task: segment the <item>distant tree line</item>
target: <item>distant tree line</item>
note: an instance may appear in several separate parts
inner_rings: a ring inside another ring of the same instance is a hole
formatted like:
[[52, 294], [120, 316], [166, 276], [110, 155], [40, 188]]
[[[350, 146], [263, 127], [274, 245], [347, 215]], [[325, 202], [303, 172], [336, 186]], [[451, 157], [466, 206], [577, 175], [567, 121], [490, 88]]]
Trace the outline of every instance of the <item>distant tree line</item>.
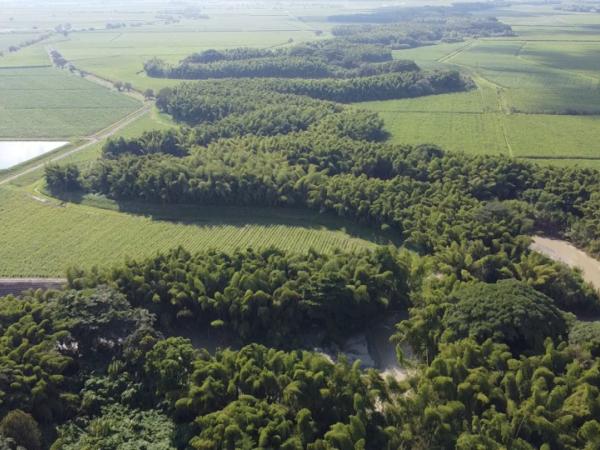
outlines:
[[384, 20], [382, 24], [376, 21], [368, 20], [361, 24], [339, 25], [332, 29], [333, 35], [348, 42], [358, 45], [377, 45], [394, 50], [398, 50], [436, 44], [446, 42], [460, 42], [470, 38], [502, 36], [514, 36], [512, 28], [492, 17], [475, 17], [452, 16], [448, 17], [431, 17], [412, 20]]
[[393, 58], [390, 50], [374, 45], [357, 45], [335, 40], [326, 40], [309, 43], [305, 43], [286, 48], [273, 50], [267, 49], [237, 48], [219, 51], [211, 49], [185, 57], [178, 65], [172, 66], [157, 58], [153, 58], [145, 63], [144, 68], [149, 76], [186, 79], [276, 77], [277, 78], [326, 78], [330, 77], [345, 78], [360, 76], [361, 72], [372, 66], [375, 73], [385, 73], [416, 69], [415, 63], [391, 64]]
[[[33, 38], [23, 41], [18, 44], [13, 44], [8, 47], [8, 51], [11, 53], [17, 52], [22, 49], [36, 44], [45, 40], [51, 37], [54, 33], [47, 32]], [[4, 55], [0, 51], [0, 56]]]

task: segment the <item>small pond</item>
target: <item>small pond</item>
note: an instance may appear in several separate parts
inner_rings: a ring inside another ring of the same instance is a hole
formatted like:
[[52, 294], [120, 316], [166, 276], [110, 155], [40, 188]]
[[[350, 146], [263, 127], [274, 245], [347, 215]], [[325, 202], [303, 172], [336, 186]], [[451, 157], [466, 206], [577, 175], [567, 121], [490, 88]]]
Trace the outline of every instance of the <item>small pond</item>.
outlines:
[[0, 141], [0, 170], [8, 169], [16, 165], [44, 154], [68, 144], [68, 142], [58, 141]]

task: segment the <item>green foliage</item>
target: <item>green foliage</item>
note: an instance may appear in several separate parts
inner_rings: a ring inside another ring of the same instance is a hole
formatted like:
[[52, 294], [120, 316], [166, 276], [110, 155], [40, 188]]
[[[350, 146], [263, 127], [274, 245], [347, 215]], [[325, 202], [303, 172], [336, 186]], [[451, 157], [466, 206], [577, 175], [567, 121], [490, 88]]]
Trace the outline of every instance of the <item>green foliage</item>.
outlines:
[[318, 99], [345, 103], [410, 98], [454, 92], [464, 91], [473, 87], [472, 82], [455, 71], [442, 71], [426, 72], [418, 70], [410, 70], [398, 73], [386, 74], [370, 74], [366, 72], [366, 76], [346, 79], [318, 79], [270, 80], [263, 83], [264, 87], [269, 87], [277, 92], [302, 95]]
[[479, 342], [489, 339], [507, 344], [515, 352], [543, 349], [545, 337], [550, 337], [557, 340], [566, 336], [567, 325], [562, 313], [554, 304], [550, 298], [523, 283], [512, 280], [501, 280], [494, 284], [475, 283], [459, 288], [453, 296], [453, 305], [449, 307], [441, 323], [447, 330], [446, 341], [470, 337]]
[[433, 44], [443, 42], [454, 42], [469, 38], [500, 36], [512, 36], [513, 32], [510, 26], [503, 23], [492, 17], [480, 17], [469, 14], [462, 10], [477, 10], [480, 3], [475, 3], [472, 7], [465, 3], [444, 7], [394, 7], [382, 8], [371, 13], [347, 15], [331, 16], [330, 21], [357, 23], [361, 25], [339, 25], [333, 28], [332, 33], [336, 36], [357, 44], [378, 44], [394, 49], [401, 49]]
[[81, 189], [80, 179], [79, 181], [80, 174], [79, 169], [76, 165], [72, 164], [61, 166], [57, 164], [50, 164], [45, 167], [45, 175], [46, 183], [50, 191], [54, 193], [62, 193], [70, 191], [76, 191]]
[[[314, 252], [301, 256], [276, 251], [190, 254], [180, 249], [140, 262], [131, 261], [108, 270], [69, 271], [70, 290], [25, 295], [22, 299], [6, 298], [0, 303], [2, 381], [25, 383], [18, 370], [46, 377], [32, 389], [3, 388], [3, 406], [7, 413], [18, 406], [33, 413], [49, 427], [59, 426], [53, 449], [103, 448], [207, 449], [252, 448], [316, 449], [355, 448], [471, 449], [502, 448], [535, 449], [544, 445], [569, 450], [596, 446], [600, 404], [600, 359], [592, 359], [573, 338], [572, 348], [560, 340], [566, 323], [551, 300], [523, 282], [469, 283], [456, 289], [451, 276], [428, 277], [437, 260], [434, 255], [417, 267], [407, 266], [407, 256], [387, 247], [373, 252], [325, 256]], [[196, 332], [220, 325], [218, 333], [230, 332], [246, 343], [261, 339], [293, 348], [308, 333], [335, 338], [357, 330], [408, 302], [409, 286], [413, 291], [409, 333], [430, 361], [404, 382], [384, 378], [375, 370], [361, 370], [359, 361], [351, 365], [341, 356], [336, 364], [324, 355], [299, 350], [283, 351], [251, 343], [238, 350], [218, 350], [212, 355], [181, 337], [164, 338], [154, 327], [152, 311], [160, 318], [157, 327], [172, 334]], [[32, 359], [38, 351], [64, 362], [63, 372], [47, 373], [49, 362]], [[27, 368], [8, 344], [20, 346], [18, 351], [29, 358]], [[479, 339], [439, 342], [469, 334]], [[542, 347], [536, 344], [545, 336], [553, 336]], [[441, 335], [445, 327], [456, 330], [453, 335]]]
[[84, 291], [66, 291], [57, 297], [44, 308], [55, 325], [61, 329], [69, 330], [69, 334], [61, 343], [65, 350], [63, 352], [95, 365], [104, 357], [110, 358], [122, 346], [127, 344], [129, 339], [136, 334], [142, 333], [152, 333], [152, 324], [154, 319], [145, 309], [133, 309], [123, 294], [101, 285], [96, 290]]
[[571, 328], [569, 335], [569, 343], [574, 346], [581, 348], [590, 352], [593, 357], [600, 357], [600, 322], [596, 321], [591, 322], [579, 321]]
[[361, 74], [366, 68], [376, 72], [382, 73], [414, 68], [414, 63], [393, 63], [391, 51], [374, 45], [360, 46], [336, 40], [325, 41], [308, 42], [288, 48], [274, 50], [262, 49], [237, 48], [220, 51], [210, 50], [190, 55], [175, 66], [171, 66], [160, 59], [154, 58], [144, 63], [144, 68], [148, 76], [187, 79], [270, 77], [297, 78], [346, 77]]
[[104, 145], [102, 149], [103, 156], [106, 158], [115, 158], [125, 154], [130, 154], [139, 156], [149, 154], [159, 153], [170, 154], [176, 156], [183, 156], [188, 153], [183, 147], [180, 134], [174, 130], [170, 129], [164, 132], [156, 131], [148, 131], [144, 133], [138, 138], [126, 140], [122, 137], [116, 139], [108, 140]]
[[[392, 248], [381, 248], [374, 252], [345, 253], [337, 252], [329, 256], [311, 252], [307, 255], [291, 255], [272, 249], [261, 251], [239, 251], [229, 254], [213, 251], [192, 254], [180, 249], [140, 262], [131, 261], [124, 266], [101, 272], [96, 271], [86, 272], [71, 271], [68, 282], [75, 288], [90, 287], [108, 283], [117, 287], [133, 304], [154, 311], [161, 319], [161, 324], [169, 328], [202, 324], [207, 327], [216, 320], [221, 320], [224, 326], [245, 342], [255, 340], [288, 346], [301, 335], [312, 333], [333, 337], [346, 335], [349, 331], [363, 328], [369, 321], [390, 311], [405, 307], [408, 293], [408, 274], [404, 257]], [[159, 369], [148, 367], [160, 381]], [[185, 353], [192, 356], [188, 348]]]
[[199, 358], [199, 351], [194, 348], [189, 341], [180, 337], [175, 337], [159, 341], [145, 356], [144, 372], [148, 380], [154, 388], [156, 395], [163, 397], [174, 402], [180, 397], [188, 385], [189, 378], [193, 370], [194, 361]]
[[2, 436], [13, 439], [15, 443], [29, 450], [40, 450], [42, 447], [42, 438], [40, 430], [37, 423], [31, 415], [18, 409], [9, 412], [0, 422], [0, 432]]
[[213, 358], [197, 361], [188, 396], [177, 402], [177, 407], [181, 415], [196, 417], [194, 425], [197, 435], [189, 441], [193, 449], [234, 448], [310, 448], [323, 440], [336, 448], [342, 442], [356, 442], [366, 438], [373, 449], [386, 440], [379, 423], [383, 416], [374, 407], [376, 399], [387, 399], [388, 393], [378, 376], [363, 376], [356, 364], [352, 366], [343, 361], [334, 365], [321, 356], [299, 351], [287, 353], [254, 345], [243, 348], [238, 352], [226, 351], [218, 352]]
[[53, 323], [48, 310], [44, 308], [39, 297], [20, 299], [8, 296], [0, 301], [0, 413], [4, 415], [17, 408], [32, 414], [41, 422], [50, 422], [60, 420], [69, 415], [73, 407], [72, 394], [73, 384], [72, 376], [74, 364], [73, 358], [64, 354], [60, 350], [61, 343], [68, 338], [68, 332]]
[[119, 405], [112, 405], [103, 409], [101, 415], [83, 424], [82, 428], [72, 423], [59, 429], [59, 439], [52, 445], [52, 450], [69, 450], [92, 449], [115, 450], [137, 450], [141, 449], [164, 450], [175, 450], [172, 440], [175, 426], [172, 421], [159, 411], [153, 410], [143, 411], [131, 410]]
[[480, 345], [467, 340], [442, 347], [440, 354], [433, 360], [414, 389], [415, 395], [401, 399], [402, 407], [398, 407], [399, 420], [404, 420], [405, 427], [394, 432], [405, 447], [419, 449], [466, 448], [506, 448], [529, 449], [549, 447], [569, 449], [592, 448], [597, 439], [594, 433], [597, 429], [598, 391], [600, 382], [598, 360], [583, 363], [576, 358], [575, 352], [564, 344], [557, 347], [549, 343], [541, 354], [514, 359], [507, 346], [487, 341]]

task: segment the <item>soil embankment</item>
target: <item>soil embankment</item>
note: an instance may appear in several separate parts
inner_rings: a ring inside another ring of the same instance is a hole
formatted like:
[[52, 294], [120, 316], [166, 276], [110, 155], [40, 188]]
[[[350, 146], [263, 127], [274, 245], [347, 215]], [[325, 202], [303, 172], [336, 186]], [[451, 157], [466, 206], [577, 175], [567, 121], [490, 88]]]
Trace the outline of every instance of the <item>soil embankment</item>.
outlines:
[[27, 290], [34, 289], [59, 289], [65, 286], [67, 282], [67, 279], [57, 278], [0, 278], [0, 297], [12, 294], [13, 295], [17, 295]]

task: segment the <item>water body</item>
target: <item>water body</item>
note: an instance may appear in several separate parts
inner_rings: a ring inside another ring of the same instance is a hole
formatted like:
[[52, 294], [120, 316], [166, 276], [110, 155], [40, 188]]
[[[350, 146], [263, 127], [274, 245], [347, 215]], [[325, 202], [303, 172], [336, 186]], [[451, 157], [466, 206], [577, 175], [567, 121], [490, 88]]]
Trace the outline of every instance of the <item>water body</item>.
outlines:
[[44, 154], [68, 144], [68, 142], [58, 141], [0, 141], [0, 170], [8, 169], [14, 166]]
[[579, 268], [582, 272], [582, 277], [597, 289], [600, 289], [600, 262], [566, 241], [547, 238], [539, 236], [534, 236], [531, 249], [543, 254], [552, 259], [563, 263], [574, 268]]

